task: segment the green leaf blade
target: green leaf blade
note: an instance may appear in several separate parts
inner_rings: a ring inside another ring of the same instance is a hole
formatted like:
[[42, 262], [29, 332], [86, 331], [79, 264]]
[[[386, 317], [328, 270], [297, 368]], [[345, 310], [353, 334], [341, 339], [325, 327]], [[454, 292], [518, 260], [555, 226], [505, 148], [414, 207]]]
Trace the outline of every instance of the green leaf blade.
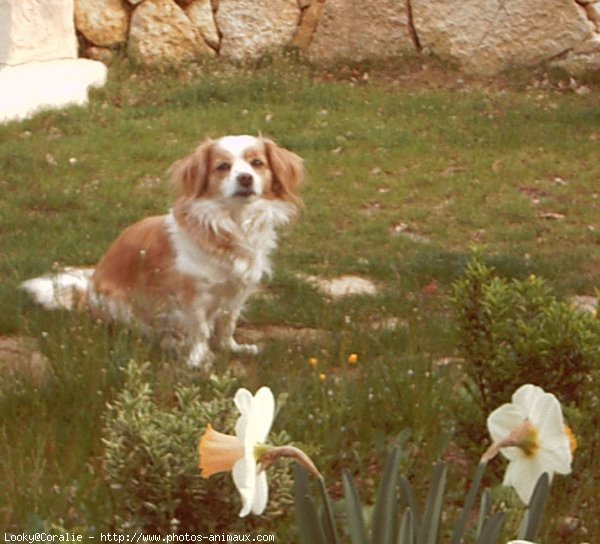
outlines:
[[543, 473], [538, 480], [533, 492], [520, 533], [519, 538], [525, 540], [534, 541], [540, 529], [545, 507], [549, 493], [549, 474]]
[[324, 531], [315, 506], [310, 496], [310, 488], [307, 471], [302, 467], [296, 463], [293, 468], [294, 478], [294, 498], [300, 544], [328, 544]]
[[352, 544], [368, 544], [367, 533], [360, 503], [352, 477], [346, 470], [342, 475], [348, 524], [348, 530]]
[[386, 461], [380, 484], [374, 511], [372, 532], [371, 539], [372, 544], [393, 544], [393, 540], [396, 535], [398, 501], [397, 494], [398, 468], [400, 457], [400, 449], [397, 447], [392, 450]]
[[413, 514], [411, 509], [409, 506], [405, 511], [402, 518], [400, 529], [398, 535], [397, 544], [414, 544], [415, 533], [414, 532]]
[[436, 544], [438, 537], [439, 529], [441, 521], [441, 515], [443, 504], [443, 496], [445, 488], [447, 473], [446, 466], [442, 463], [437, 463], [434, 472], [428, 493], [421, 529], [418, 540], [418, 544]]
[[471, 487], [468, 494], [460, 517], [453, 531], [451, 544], [460, 544], [463, 539], [465, 529], [469, 515], [473, 507], [481, 482], [482, 476], [488, 463], [480, 463], [477, 468], [473, 477]]

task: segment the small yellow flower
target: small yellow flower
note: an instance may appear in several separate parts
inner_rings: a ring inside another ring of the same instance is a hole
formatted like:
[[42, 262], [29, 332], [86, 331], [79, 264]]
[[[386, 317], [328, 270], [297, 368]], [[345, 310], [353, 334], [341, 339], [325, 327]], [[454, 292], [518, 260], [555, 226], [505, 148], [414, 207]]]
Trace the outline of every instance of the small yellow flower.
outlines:
[[324, 382], [326, 379], [326, 374], [322, 373], [320, 373], [319, 376], [319, 380], [320, 382]]
[[312, 357], [310, 358], [309, 358], [308, 362], [311, 367], [314, 368], [316, 367], [318, 363], [318, 359], [316, 357]]
[[347, 360], [348, 364], [356, 364], [358, 361], [358, 355], [355, 353], [353, 353], [349, 355]]
[[537, 278], [535, 274], [531, 274], [528, 278], [529, 282], [533, 283], [534, 282], [535, 282]]

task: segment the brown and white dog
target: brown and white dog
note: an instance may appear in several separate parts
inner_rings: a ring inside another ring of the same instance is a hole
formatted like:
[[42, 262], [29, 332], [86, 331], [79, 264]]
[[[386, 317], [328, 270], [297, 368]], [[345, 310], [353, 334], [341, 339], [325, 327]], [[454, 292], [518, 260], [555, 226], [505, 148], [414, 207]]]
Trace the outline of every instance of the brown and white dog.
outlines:
[[208, 341], [233, 352], [258, 353], [257, 345], [237, 343], [233, 336], [237, 320], [245, 302], [264, 276], [271, 272], [270, 255], [276, 247], [276, 228], [289, 222], [297, 213], [302, 203], [298, 191], [304, 175], [302, 161], [297, 155], [278, 146], [271, 140], [243, 135], [204, 141], [192, 154], [175, 163], [169, 172], [179, 189], [179, 195], [168, 215], [148, 217], [124, 229], [94, 269], [71, 268], [24, 282], [21, 286], [46, 308], [73, 308], [83, 302], [95, 313], [129, 323], [137, 323], [150, 333], [182, 335], [189, 350], [188, 363], [190, 367], [206, 366], [213, 356]]

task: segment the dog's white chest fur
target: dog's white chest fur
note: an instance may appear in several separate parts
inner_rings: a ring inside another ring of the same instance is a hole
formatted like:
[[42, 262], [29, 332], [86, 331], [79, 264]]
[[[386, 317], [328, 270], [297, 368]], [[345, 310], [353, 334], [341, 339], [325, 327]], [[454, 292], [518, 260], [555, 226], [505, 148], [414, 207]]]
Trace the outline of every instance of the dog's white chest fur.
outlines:
[[197, 245], [189, 234], [179, 226], [172, 212], [166, 217], [167, 227], [175, 254], [176, 267], [179, 272], [205, 284], [216, 285], [229, 283], [238, 284], [241, 289], [251, 288], [259, 283], [263, 276], [271, 274], [270, 254], [276, 248], [277, 240], [276, 227], [288, 222], [293, 211], [292, 207], [285, 203], [259, 200], [238, 209], [232, 208], [224, 214], [222, 208], [217, 211], [211, 202], [199, 203], [197, 212], [213, 231], [231, 234], [235, 234], [239, 241], [238, 251], [222, 254], [216, 254], [207, 252]]

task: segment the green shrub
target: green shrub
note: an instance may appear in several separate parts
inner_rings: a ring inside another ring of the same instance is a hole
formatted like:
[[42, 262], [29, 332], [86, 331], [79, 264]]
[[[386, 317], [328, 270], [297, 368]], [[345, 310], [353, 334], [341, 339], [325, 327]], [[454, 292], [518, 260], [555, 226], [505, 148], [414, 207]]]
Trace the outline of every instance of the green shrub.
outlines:
[[592, 313], [580, 311], [567, 301], [559, 299], [543, 280], [532, 275], [525, 280], [500, 278], [476, 256], [467, 267], [464, 276], [455, 282], [453, 299], [458, 317], [460, 349], [464, 358], [468, 388], [477, 402], [483, 417], [502, 404], [509, 401], [512, 392], [525, 383], [535, 384], [554, 394], [564, 403], [574, 405], [584, 399], [593, 375], [600, 367], [600, 321]]
[[[209, 397], [196, 386], [176, 385], [172, 405], [162, 406], [157, 402], [145, 375], [150, 363], [141, 364], [131, 361], [125, 370], [126, 380], [125, 386], [108, 408], [103, 435], [105, 476], [113, 495], [115, 514], [115, 528], [123, 532], [140, 531], [155, 534], [201, 531], [214, 533], [239, 527], [249, 528], [238, 517], [240, 499], [229, 474], [216, 475], [208, 479], [203, 479], [198, 468], [198, 440], [206, 425], [210, 422], [215, 429], [231, 434], [238, 414], [232, 401], [235, 381], [227, 375], [219, 378], [211, 378]], [[270, 494], [269, 507], [266, 514], [271, 520], [286, 513], [291, 504], [291, 478], [288, 465], [277, 465], [269, 470]], [[290, 442], [287, 436], [272, 434], [273, 442]]]

